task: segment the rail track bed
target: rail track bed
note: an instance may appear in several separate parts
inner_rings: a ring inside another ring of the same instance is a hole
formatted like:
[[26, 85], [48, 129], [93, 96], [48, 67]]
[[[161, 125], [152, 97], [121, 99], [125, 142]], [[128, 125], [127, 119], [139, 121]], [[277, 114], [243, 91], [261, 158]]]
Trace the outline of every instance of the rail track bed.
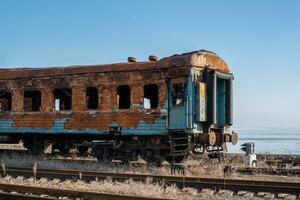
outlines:
[[[265, 163], [264, 167], [244, 167], [235, 164], [231, 164], [227, 165], [234, 169], [231, 171], [238, 174], [249, 175], [255, 175], [262, 174], [284, 176], [289, 176], [300, 177], [300, 167], [297, 167], [299, 160], [299, 156], [293, 155], [286, 155], [288, 157], [284, 157], [285, 155], [258, 155], [261, 160], [265, 158]], [[95, 158], [89, 157], [81, 157], [77, 158], [71, 157], [55, 157], [48, 156], [50, 157], [46, 157], [42, 158], [37, 157], [38, 161], [62, 162], [71, 163], [90, 166], [91, 165], [95, 166], [99, 163]], [[111, 164], [116, 167], [125, 166], [123, 167], [129, 166], [133, 169], [143, 167], [145, 168], [150, 167], [144, 162], [131, 162], [128, 166], [128, 163], [124, 165], [124, 163], [116, 161], [111, 162]], [[170, 168], [172, 165], [164, 163], [160, 167]], [[241, 154], [228, 154], [228, 157], [237, 156], [241, 156]], [[25, 152], [19, 155], [22, 156], [29, 156]], [[186, 165], [187, 170], [191, 165]], [[87, 169], [90, 170], [99, 170], [97, 169]], [[194, 159], [199, 159], [198, 157]], [[33, 159], [36, 157], [32, 157]]]
[[226, 178], [204, 178], [200, 177], [180, 176], [165, 176], [149, 174], [118, 173], [106, 173], [95, 171], [68, 170], [46, 169], [42, 169], [34, 170], [31, 168], [23, 168], [7, 167], [4, 175], [30, 177], [41, 178], [43, 177], [51, 179], [66, 179], [75, 180], [92, 181], [96, 179], [103, 179], [110, 178], [117, 181], [122, 181], [126, 180], [131, 179], [135, 181], [145, 181], [150, 178], [154, 182], [163, 182], [167, 184], [176, 184], [176, 186], [180, 188], [189, 187], [199, 189], [212, 189], [216, 191], [223, 190], [230, 190], [235, 192], [242, 191], [255, 192], [253, 193], [264, 192], [268, 192], [276, 194], [282, 193], [286, 193], [295, 195], [300, 196], [300, 183], [298, 182], [265, 181], [251, 180], [232, 179]]
[[[215, 193], [210, 198], [221, 195], [223, 191], [233, 193], [235, 198], [242, 195], [246, 192], [247, 195], [251, 193], [258, 197], [262, 193], [270, 194], [275, 196], [285, 194], [294, 196], [300, 199], [300, 183], [292, 183], [288, 182], [290, 179], [297, 179], [300, 174], [300, 169], [295, 166], [295, 159], [300, 157], [291, 155], [289, 159], [283, 156], [260, 158], [268, 161], [273, 160], [277, 162], [270, 162], [273, 166], [264, 164], [260, 167], [251, 168], [243, 167], [236, 162], [230, 163], [233, 167], [233, 173], [240, 176], [240, 174], [251, 175], [246, 177], [251, 179], [260, 174], [273, 175], [271, 176], [266, 176], [269, 180], [276, 176], [276, 180], [281, 180], [279, 175], [289, 176], [284, 178], [287, 182], [247, 180], [233, 179], [228, 176], [223, 176], [226, 178], [210, 178], [186, 176], [173, 176], [155, 175], [160, 168], [150, 168], [143, 162], [134, 162], [129, 165], [115, 162], [107, 166], [106, 165], [94, 169], [94, 165], [97, 167], [98, 163], [95, 159], [87, 158], [79, 158], [73, 159], [72, 157], [64, 158], [47, 157], [41, 158], [30, 157], [23, 160], [22, 152], [19, 161], [24, 162], [20, 165], [13, 163], [18, 162], [18, 158], [12, 157], [13, 162], [7, 162], [8, 156], [3, 158], [1, 163], [7, 163], [8, 166], [2, 165], [2, 171], [0, 170], [1, 176], [9, 175], [12, 179], [20, 177], [31, 179], [35, 177], [38, 183], [40, 179], [44, 178], [50, 182], [56, 179], [63, 181], [65, 180], [75, 182], [78, 180], [88, 183], [98, 180], [105, 180], [108, 178], [114, 181], [127, 183], [125, 182], [131, 179], [137, 182], [146, 182], [150, 180], [150, 184], [155, 183], [163, 183], [168, 187], [174, 184], [179, 188], [195, 188], [200, 196], [207, 191]], [[120, 196], [108, 193], [99, 193], [103, 190], [95, 190], [85, 193], [85, 191], [68, 192], [70, 188], [66, 187], [62, 192], [57, 188], [41, 188], [34, 186], [37, 184], [29, 185], [11, 184], [12, 182], [5, 183], [5, 181], [0, 184], [0, 199], [56, 199], [60, 198], [81, 199], [127, 199], [122, 195]], [[102, 167], [110, 167], [123, 170], [127, 170], [127, 166], [133, 173], [109, 173], [100, 171], [107, 171]], [[86, 169], [80, 167], [79, 170], [57, 170], [52, 168], [59, 167], [68, 168], [69, 164], [73, 164], [91, 167]], [[187, 162], [185, 168], [191, 172], [195, 172], [192, 170], [202, 166], [197, 164]], [[11, 167], [14, 166], [30, 166], [36, 162], [39, 167], [35, 168], [29, 167]], [[225, 164], [215, 161], [210, 165], [215, 166], [222, 166]], [[167, 171], [172, 165], [166, 164], [161, 168]], [[160, 199], [158, 198], [145, 198], [142, 196], [136, 199]], [[213, 169], [218, 169], [222, 173], [222, 167]], [[137, 170], [142, 174], [136, 174]], [[128, 199], [135, 199], [129, 196]], [[278, 163], [288, 163], [283, 165]], [[209, 174], [213, 176], [214, 172]], [[47, 165], [49, 160], [50, 166]]]

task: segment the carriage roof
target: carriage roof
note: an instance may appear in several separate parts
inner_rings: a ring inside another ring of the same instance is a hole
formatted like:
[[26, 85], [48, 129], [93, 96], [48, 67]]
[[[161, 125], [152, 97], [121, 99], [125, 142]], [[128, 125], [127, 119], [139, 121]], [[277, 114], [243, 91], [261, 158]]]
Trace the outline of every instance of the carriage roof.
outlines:
[[76, 75], [92, 73], [111, 72], [131, 71], [142, 70], [165, 70], [169, 68], [180, 67], [194, 67], [207, 68], [216, 70], [224, 72], [228, 72], [230, 71], [228, 66], [223, 59], [222, 60], [219, 56], [212, 52], [204, 50], [190, 52], [188, 53], [178, 54], [168, 57], [163, 58], [157, 61], [128, 62], [124, 63], [105, 64], [87, 65], [78, 65], [62, 67], [33, 68], [20, 68], [0, 69], [0, 79], [6, 79], [44, 77], [52, 76], [71, 75]]

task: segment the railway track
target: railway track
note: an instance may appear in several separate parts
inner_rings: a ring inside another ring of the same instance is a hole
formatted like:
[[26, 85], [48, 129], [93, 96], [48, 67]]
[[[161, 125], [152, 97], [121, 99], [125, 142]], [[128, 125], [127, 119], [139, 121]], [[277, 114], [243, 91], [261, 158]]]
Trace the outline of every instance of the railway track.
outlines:
[[[262, 159], [266, 159], [266, 164], [275, 163], [276, 165], [277, 166], [261, 167], [240, 167], [233, 165], [227, 165], [232, 168], [235, 173], [246, 175], [251, 175], [262, 174], [273, 175], [296, 176], [300, 177], [300, 168], [289, 166], [288, 167], [284, 165], [280, 166], [276, 164], [281, 163], [287, 164], [292, 162], [293, 160], [293, 164], [298, 164], [299, 160], [299, 156], [294, 155], [263, 155], [265, 154], [259, 155], [258, 153], [258, 156]], [[87, 165], [92, 164], [98, 164], [98, 161], [93, 158], [90, 157], [86, 158], [82, 158], [76, 159], [72, 157], [47, 157], [42, 159], [47, 160], [57, 162], [55, 161], [69, 162], [73, 162], [75, 163]], [[129, 167], [148, 167], [147, 163], [141, 162], [131, 162]], [[122, 162], [114, 161], [111, 164], [114, 166], [122, 166], [123, 164]], [[163, 167], [171, 167], [171, 165], [167, 164], [162, 164]], [[270, 156], [272, 156], [277, 159], [274, 160], [270, 159]], [[284, 161], [279, 159], [285, 157], [283, 156], [287, 156]], [[234, 154], [227, 154], [230, 156], [237, 156]], [[187, 165], [186, 167], [187, 169], [191, 166]]]
[[278, 175], [291, 176], [300, 176], [300, 168], [273, 168], [269, 167], [265, 168], [259, 167], [237, 167], [234, 171], [241, 174], [253, 175], [258, 174]]
[[155, 198], [139, 196], [135, 196], [119, 194], [103, 193], [98, 192], [80, 191], [71, 190], [63, 189], [49, 188], [34, 186], [23, 185], [7, 184], [0, 183], [0, 198], [3, 199], [39, 199], [43, 200], [50, 199], [61, 199], [62, 197], [83, 199], [96, 200], [102, 199], [107, 200], [166, 200], [166, 198]]
[[235, 192], [242, 191], [247, 191], [256, 193], [259, 192], [268, 192], [277, 194], [282, 193], [286, 193], [295, 195], [300, 196], [300, 182], [289, 182], [269, 181], [247, 180], [234, 179], [224, 178], [204, 178], [200, 177], [178, 176], [165, 176], [149, 174], [116, 173], [110, 173], [94, 171], [70, 170], [44, 169], [39, 169], [35, 171], [31, 168], [21, 168], [9, 167], [4, 170], [6, 175], [16, 176], [33, 177], [40, 178], [45, 177], [51, 179], [55, 178], [62, 179], [80, 179], [86, 181], [91, 181], [96, 179], [105, 179], [109, 177], [114, 180], [121, 181], [131, 179], [135, 181], [144, 181], [150, 178], [155, 182], [163, 182], [167, 184], [175, 184], [181, 188], [186, 187], [190, 187], [195, 188], [200, 190], [208, 188], [216, 191], [221, 190], [230, 190]]

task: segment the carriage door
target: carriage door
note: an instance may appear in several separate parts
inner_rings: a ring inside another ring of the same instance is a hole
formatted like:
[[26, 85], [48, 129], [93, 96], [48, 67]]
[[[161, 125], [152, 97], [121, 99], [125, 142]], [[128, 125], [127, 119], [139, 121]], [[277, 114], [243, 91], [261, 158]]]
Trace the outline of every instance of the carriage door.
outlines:
[[233, 75], [228, 73], [224, 73], [218, 72], [215, 71], [212, 75], [211, 80], [212, 91], [211, 100], [212, 104], [211, 105], [211, 114], [212, 124], [214, 124], [220, 126], [228, 125], [232, 125], [232, 85]]
[[169, 93], [169, 119], [169, 125], [168, 129], [185, 129], [186, 127], [186, 94], [186, 90], [187, 86], [186, 79], [182, 78], [178, 78], [170, 80], [169, 84], [169, 90], [168, 95]]

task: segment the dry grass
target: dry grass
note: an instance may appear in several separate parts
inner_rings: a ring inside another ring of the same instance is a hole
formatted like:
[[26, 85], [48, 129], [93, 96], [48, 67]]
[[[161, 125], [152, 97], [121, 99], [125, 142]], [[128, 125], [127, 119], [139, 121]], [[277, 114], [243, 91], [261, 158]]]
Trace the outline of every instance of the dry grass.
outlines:
[[263, 200], [264, 198], [257, 197], [237, 196], [239, 195], [232, 196], [232, 193], [230, 191], [226, 191], [223, 193], [215, 193], [211, 190], [204, 190], [201, 192], [199, 192], [195, 189], [191, 188], [187, 188], [179, 189], [173, 185], [169, 186], [162, 183], [153, 183], [150, 178], [145, 182], [136, 182], [132, 180], [128, 180], [125, 182], [115, 182], [110, 179], [102, 180], [96, 180], [89, 183], [84, 182], [80, 180], [75, 181], [69, 180], [63, 181], [57, 180], [59, 179], [50, 180], [43, 178], [36, 180], [32, 178], [27, 179], [20, 177], [14, 178], [9, 176], [3, 177], [5, 178], [0, 178], [0, 183], [34, 186], [44, 187], [48, 188], [65, 189], [79, 191], [102, 192], [108, 193], [147, 197], [164, 198], [173, 199], [188, 200], [205, 199], [203, 200], [211, 199], [222, 200], [226, 199], [231, 200], [247, 199], [258, 200]]
[[183, 190], [178, 189], [177, 187], [173, 185], [169, 186], [162, 183], [154, 183], [150, 179], [145, 182], [137, 182], [132, 180], [128, 180], [124, 182], [115, 182], [110, 179], [100, 180], [96, 180], [89, 183], [84, 182], [80, 180], [74, 181], [70, 180], [62, 181], [56, 180], [58, 179], [50, 180], [43, 178], [35, 181], [33, 178], [25, 179], [22, 177], [13, 178], [9, 176], [0, 179], [0, 183], [16, 184], [23, 185], [36, 186], [49, 188], [66, 189], [81, 191], [102, 192], [118, 194], [124, 194], [136, 196], [154, 197], [159, 198], [163, 198], [178, 199], [180, 196], [180, 199], [198, 199], [199, 195], [197, 190], [190, 188], [186, 188]]

